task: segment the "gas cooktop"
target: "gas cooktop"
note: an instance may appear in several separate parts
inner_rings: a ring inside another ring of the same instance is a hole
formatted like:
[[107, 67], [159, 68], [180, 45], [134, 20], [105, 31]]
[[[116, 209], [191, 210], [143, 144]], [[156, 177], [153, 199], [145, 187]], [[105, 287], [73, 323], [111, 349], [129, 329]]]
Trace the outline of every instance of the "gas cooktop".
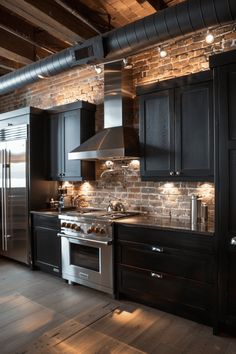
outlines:
[[88, 208], [82, 208], [84, 209], [79, 209], [71, 211], [69, 211], [60, 215], [59, 216], [60, 219], [70, 218], [70, 217], [79, 219], [80, 218], [87, 219], [91, 219], [110, 220], [114, 220], [120, 218], [132, 216], [138, 214], [138, 212], [125, 211], [125, 212], [116, 211], [108, 212], [107, 211], [102, 209]]

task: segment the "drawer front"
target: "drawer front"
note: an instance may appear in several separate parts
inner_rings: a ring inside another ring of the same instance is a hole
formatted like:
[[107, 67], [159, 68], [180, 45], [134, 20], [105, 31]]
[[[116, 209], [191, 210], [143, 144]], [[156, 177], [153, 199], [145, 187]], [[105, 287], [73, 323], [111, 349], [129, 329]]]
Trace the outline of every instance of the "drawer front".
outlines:
[[197, 281], [211, 283], [215, 282], [214, 276], [214, 261], [213, 256], [206, 254], [202, 254], [163, 247], [163, 248], [158, 245], [154, 246], [142, 244], [138, 244], [123, 242], [118, 242], [117, 262], [120, 264], [126, 265], [153, 271], [162, 272], [185, 278], [192, 279]]
[[51, 228], [55, 230], [59, 230], [60, 228], [60, 222], [57, 216], [49, 216], [34, 214], [33, 217], [33, 225], [35, 226], [39, 226], [47, 228]]
[[120, 240], [141, 243], [149, 244], [154, 246], [157, 245], [161, 247], [166, 247], [189, 250], [210, 253], [214, 253], [214, 236], [190, 233], [182, 231], [170, 230], [163, 230], [151, 228], [145, 228], [137, 226], [132, 226], [122, 225], [118, 224], [120, 225], [115, 225], [115, 239]]
[[175, 277], [172, 277], [162, 273], [134, 269], [126, 267], [120, 266], [118, 272], [118, 290], [119, 294], [123, 294], [140, 301], [148, 305], [155, 305], [161, 308], [163, 308], [175, 313], [178, 312], [187, 311], [198, 313], [204, 313], [210, 316], [212, 305], [211, 299], [212, 295], [212, 288], [208, 285]]

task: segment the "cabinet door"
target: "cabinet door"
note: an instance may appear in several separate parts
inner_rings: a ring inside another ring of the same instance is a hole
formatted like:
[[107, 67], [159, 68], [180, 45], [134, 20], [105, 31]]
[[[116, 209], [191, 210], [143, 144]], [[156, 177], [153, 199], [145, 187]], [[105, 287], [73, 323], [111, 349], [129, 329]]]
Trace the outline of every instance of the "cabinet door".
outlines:
[[185, 176], [204, 177], [204, 179], [213, 177], [213, 136], [212, 89], [212, 81], [182, 87], [175, 90], [176, 114], [175, 145], [175, 174], [185, 177]]
[[50, 177], [55, 180], [56, 180], [62, 177], [63, 166], [62, 163], [62, 158], [64, 151], [64, 145], [63, 132], [62, 127], [61, 114], [55, 114], [50, 117]]
[[68, 153], [80, 145], [81, 141], [81, 129], [80, 110], [72, 110], [74, 111], [65, 112], [63, 115], [63, 119], [64, 141], [64, 145], [65, 149], [62, 156], [64, 169], [64, 174], [65, 178], [70, 178], [78, 176], [81, 176], [81, 160], [68, 160]]
[[57, 235], [59, 227], [58, 224], [58, 218], [34, 215], [33, 220], [33, 230], [34, 258], [34, 264], [41, 269], [59, 276], [61, 275], [61, 240]]
[[216, 72], [216, 116], [219, 121], [219, 127], [218, 131], [219, 137], [219, 164], [217, 164], [217, 176], [216, 183], [217, 217], [219, 217], [217, 224], [217, 231], [219, 239], [219, 246], [220, 262], [219, 267], [220, 271], [219, 275], [220, 293], [219, 298], [220, 316], [220, 320], [225, 325], [231, 327], [236, 333], [236, 308], [235, 304], [236, 286], [236, 280], [235, 276], [236, 268], [236, 247], [234, 242], [236, 235], [236, 220], [235, 216], [236, 204], [236, 124], [235, 116], [236, 108], [236, 64], [219, 68]]
[[141, 161], [141, 175], [143, 180], [148, 179], [155, 179], [155, 177], [168, 176], [171, 174], [174, 169], [174, 154], [173, 150], [174, 146], [174, 111], [173, 90], [165, 90], [149, 95], [145, 95], [141, 97], [140, 106], [141, 117], [140, 122]]

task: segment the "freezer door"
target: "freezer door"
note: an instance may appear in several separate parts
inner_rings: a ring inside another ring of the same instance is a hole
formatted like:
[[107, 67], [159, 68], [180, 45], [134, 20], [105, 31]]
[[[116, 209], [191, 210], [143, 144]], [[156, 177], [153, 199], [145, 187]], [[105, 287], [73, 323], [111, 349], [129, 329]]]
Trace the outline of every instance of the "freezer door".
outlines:
[[27, 173], [26, 153], [27, 147], [27, 143], [25, 139], [19, 139], [21, 140], [7, 141], [6, 144], [6, 170], [5, 174], [6, 194], [6, 206], [5, 210], [6, 214], [6, 224], [5, 228], [6, 236], [6, 240], [5, 255], [11, 258], [24, 263], [28, 263], [28, 213]]
[[5, 179], [4, 181], [5, 171], [4, 161], [5, 155], [6, 145], [3, 141], [0, 144], [0, 254], [4, 254], [3, 253], [5, 249], [5, 217], [4, 213], [5, 195]]

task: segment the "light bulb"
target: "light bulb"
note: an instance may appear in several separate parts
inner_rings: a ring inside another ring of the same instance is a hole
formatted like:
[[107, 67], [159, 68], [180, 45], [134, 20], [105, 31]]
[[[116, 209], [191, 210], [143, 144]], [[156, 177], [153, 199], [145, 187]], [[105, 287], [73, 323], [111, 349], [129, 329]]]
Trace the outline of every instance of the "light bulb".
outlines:
[[97, 74], [100, 74], [102, 72], [102, 68], [100, 66], [96, 65], [95, 64], [94, 68]]
[[159, 54], [161, 58], [165, 58], [167, 55], [167, 51], [163, 49], [160, 47], [158, 47]]
[[205, 39], [206, 43], [209, 44], [213, 43], [215, 38], [214, 39], [214, 35], [212, 33], [208, 32], [207, 33]]

